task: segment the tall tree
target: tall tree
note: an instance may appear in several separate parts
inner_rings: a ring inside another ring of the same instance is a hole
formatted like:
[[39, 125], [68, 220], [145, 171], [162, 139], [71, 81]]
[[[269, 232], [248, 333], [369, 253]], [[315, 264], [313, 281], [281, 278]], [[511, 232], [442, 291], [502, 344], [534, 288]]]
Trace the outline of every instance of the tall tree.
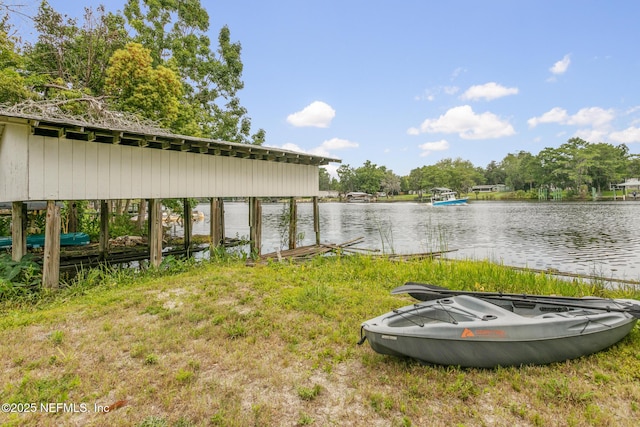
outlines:
[[536, 161], [531, 154], [525, 151], [521, 151], [515, 154], [510, 153], [501, 161], [500, 166], [504, 173], [505, 178], [504, 183], [512, 189], [517, 191], [518, 190], [526, 190], [526, 184], [531, 188], [533, 180], [533, 172]]
[[640, 178], [640, 155], [637, 154], [628, 156], [628, 161], [626, 165], [626, 172], [623, 177], [629, 178], [630, 177]]
[[0, 22], [0, 103], [6, 103], [13, 104], [32, 97], [26, 86], [27, 84], [25, 79], [19, 71], [23, 65], [23, 59], [16, 49], [15, 39], [8, 35], [9, 28], [6, 15]]
[[216, 52], [211, 50], [211, 42], [205, 33], [209, 27], [209, 15], [198, 0], [128, 0], [123, 11], [129, 24], [135, 32], [135, 39], [149, 49], [155, 65], [173, 64], [169, 67], [178, 70], [184, 85], [184, 98], [181, 108], [181, 115], [177, 126], [190, 133], [196, 132], [203, 136], [237, 142], [261, 144], [266, 137], [263, 129], [251, 135], [251, 121], [245, 108], [241, 105], [237, 95], [244, 85], [242, 78], [243, 65], [241, 61], [241, 43], [231, 41], [229, 28], [225, 26], [220, 30], [218, 38], [218, 48]]
[[44, 0], [41, 4], [34, 19], [35, 26], [38, 32], [38, 37], [35, 44], [25, 44], [26, 69], [33, 80], [34, 86], [42, 94], [50, 98], [51, 94], [46, 93], [52, 84], [82, 93], [98, 96], [103, 95], [106, 69], [109, 59], [115, 51], [124, 47], [128, 40], [124, 25], [124, 19], [120, 16], [105, 12], [104, 6], [100, 6], [95, 10], [85, 7], [82, 26], [78, 26], [77, 20], [62, 15], [56, 11]]
[[368, 160], [360, 167], [355, 169], [354, 174], [355, 174], [356, 190], [374, 194], [380, 191], [383, 178], [385, 177], [386, 169], [384, 166], [380, 167]]
[[495, 160], [492, 160], [487, 166], [484, 173], [486, 182], [489, 184], [505, 184], [506, 174], [501, 164], [497, 164]]
[[355, 173], [354, 169], [347, 164], [342, 164], [337, 170], [337, 174], [339, 178], [340, 184], [340, 190], [344, 192], [348, 192], [355, 191], [356, 189]]
[[331, 190], [331, 177], [326, 168], [320, 167], [318, 168], [319, 172], [319, 190], [322, 191], [327, 191]]
[[106, 74], [106, 93], [111, 95], [114, 103], [120, 110], [138, 114], [144, 117], [158, 122], [166, 127], [170, 127], [177, 120], [180, 106], [179, 100], [182, 94], [182, 87], [180, 79], [174, 71], [161, 65], [153, 67], [152, 60], [149, 50], [136, 43], [130, 43], [126, 48], [115, 52], [110, 61]]
[[380, 187], [382, 191], [386, 193], [387, 197], [391, 195], [397, 195], [401, 190], [401, 178], [397, 175], [391, 170], [386, 170], [384, 175], [382, 179]]
[[601, 192], [603, 188], [609, 188], [609, 184], [620, 182], [626, 177], [626, 173], [629, 162], [629, 152], [628, 147], [624, 144], [617, 146], [604, 143], [598, 143], [596, 144], [591, 144], [586, 147], [587, 155], [591, 160], [588, 172], [591, 178], [592, 182], [597, 188], [598, 192]]

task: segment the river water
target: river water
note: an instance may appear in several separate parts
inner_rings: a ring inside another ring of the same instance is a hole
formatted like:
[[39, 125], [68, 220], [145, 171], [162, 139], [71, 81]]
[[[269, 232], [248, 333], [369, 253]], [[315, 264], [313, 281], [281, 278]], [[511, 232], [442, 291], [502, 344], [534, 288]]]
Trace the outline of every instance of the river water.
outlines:
[[[321, 242], [341, 243], [360, 237], [365, 237], [358, 247], [376, 249], [385, 253], [408, 254], [447, 250], [453, 250], [445, 257], [460, 259], [489, 260], [511, 266], [541, 269], [555, 269], [564, 272], [629, 280], [640, 280], [640, 202], [627, 201], [607, 202], [523, 202], [471, 201], [468, 205], [458, 206], [435, 207], [422, 203], [399, 202], [395, 203], [320, 203]], [[287, 234], [281, 218], [286, 209], [286, 203], [263, 203], [262, 253], [268, 253], [284, 247], [282, 243]], [[239, 202], [225, 202], [225, 236], [230, 237], [247, 237], [249, 233], [248, 216], [248, 204]], [[298, 244], [306, 245], [315, 243], [311, 203], [298, 203], [298, 231], [302, 238]], [[205, 214], [205, 220], [194, 224], [194, 234], [209, 235], [209, 204], [201, 204], [195, 208]], [[180, 235], [182, 230], [174, 227], [173, 233]]]

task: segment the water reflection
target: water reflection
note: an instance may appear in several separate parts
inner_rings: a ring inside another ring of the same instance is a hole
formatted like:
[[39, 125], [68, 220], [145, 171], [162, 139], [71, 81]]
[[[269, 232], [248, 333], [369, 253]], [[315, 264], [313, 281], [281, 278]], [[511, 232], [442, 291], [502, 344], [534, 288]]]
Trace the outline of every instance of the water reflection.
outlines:
[[[391, 253], [418, 253], [450, 249], [456, 251], [446, 255], [452, 258], [487, 259], [509, 265], [542, 269], [552, 268], [563, 271], [635, 280], [640, 279], [640, 232], [637, 228], [640, 202], [539, 203], [535, 202], [473, 202], [466, 206], [435, 207], [416, 203], [378, 203], [362, 204], [320, 203], [320, 216], [321, 238], [323, 242], [340, 243], [362, 236], [366, 237], [363, 246]], [[281, 247], [287, 232], [280, 218], [285, 211], [285, 204], [263, 204], [263, 253], [271, 252]], [[227, 203], [225, 207], [226, 236], [249, 236], [247, 203]], [[303, 235], [302, 244], [313, 244], [315, 240], [311, 203], [299, 203], [298, 208], [298, 232]], [[194, 224], [194, 234], [209, 234], [209, 206], [204, 204], [196, 207], [205, 213], [206, 221]]]

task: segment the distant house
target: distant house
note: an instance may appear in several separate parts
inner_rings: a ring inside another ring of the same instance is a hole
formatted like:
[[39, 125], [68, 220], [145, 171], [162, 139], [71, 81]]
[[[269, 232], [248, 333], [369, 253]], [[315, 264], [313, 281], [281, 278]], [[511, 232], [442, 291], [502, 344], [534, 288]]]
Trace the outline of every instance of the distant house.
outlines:
[[626, 191], [631, 190], [640, 190], [640, 179], [636, 178], [630, 178], [625, 180], [625, 182], [611, 185], [612, 189], [621, 189]]
[[494, 184], [492, 185], [476, 185], [471, 188], [471, 191], [474, 192], [478, 193], [483, 192], [499, 192], [506, 191], [506, 185], [504, 184]]

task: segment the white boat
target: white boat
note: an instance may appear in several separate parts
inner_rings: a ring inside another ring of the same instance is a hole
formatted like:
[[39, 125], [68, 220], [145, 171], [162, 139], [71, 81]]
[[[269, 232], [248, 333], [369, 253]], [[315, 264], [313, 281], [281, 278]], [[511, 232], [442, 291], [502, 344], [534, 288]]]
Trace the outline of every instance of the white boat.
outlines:
[[372, 195], [368, 193], [362, 192], [350, 192], [345, 195], [345, 197], [347, 202], [354, 203], [370, 202], [372, 199]]
[[468, 198], [458, 198], [456, 192], [448, 188], [441, 187], [431, 189], [432, 196], [431, 197], [431, 205], [434, 206], [460, 205], [467, 204]]

